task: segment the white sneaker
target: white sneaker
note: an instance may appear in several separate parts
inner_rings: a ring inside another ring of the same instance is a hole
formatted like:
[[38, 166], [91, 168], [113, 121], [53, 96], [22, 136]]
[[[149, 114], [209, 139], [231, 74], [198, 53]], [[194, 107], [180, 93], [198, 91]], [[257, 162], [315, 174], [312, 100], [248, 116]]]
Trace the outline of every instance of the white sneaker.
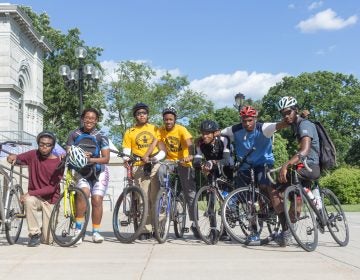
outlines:
[[104, 237], [98, 232], [94, 232], [92, 238], [94, 243], [102, 243], [104, 241]]
[[[74, 233], [75, 233], [74, 237], [71, 239], [73, 240], [80, 234], [81, 230], [82, 229], [75, 229]], [[84, 238], [80, 238], [75, 244], [76, 245], [80, 245], [82, 243], [83, 239]]]

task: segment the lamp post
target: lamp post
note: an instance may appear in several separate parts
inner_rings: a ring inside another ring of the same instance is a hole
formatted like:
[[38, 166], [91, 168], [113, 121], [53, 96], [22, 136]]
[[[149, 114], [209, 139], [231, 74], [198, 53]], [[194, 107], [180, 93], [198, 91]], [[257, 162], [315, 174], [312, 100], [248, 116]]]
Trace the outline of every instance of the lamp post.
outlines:
[[78, 91], [79, 95], [79, 114], [81, 115], [83, 108], [83, 97], [84, 91], [91, 90], [95, 89], [102, 75], [102, 73], [95, 65], [89, 64], [84, 65], [84, 61], [87, 55], [87, 51], [86, 48], [80, 46], [75, 49], [75, 55], [79, 62], [79, 66], [77, 69], [71, 70], [68, 65], [61, 65], [59, 68], [59, 73], [63, 78], [65, 86], [70, 90], [74, 91]]
[[238, 110], [240, 110], [244, 103], [245, 99], [245, 95], [240, 92], [236, 94], [234, 98], [235, 102], [234, 107]]

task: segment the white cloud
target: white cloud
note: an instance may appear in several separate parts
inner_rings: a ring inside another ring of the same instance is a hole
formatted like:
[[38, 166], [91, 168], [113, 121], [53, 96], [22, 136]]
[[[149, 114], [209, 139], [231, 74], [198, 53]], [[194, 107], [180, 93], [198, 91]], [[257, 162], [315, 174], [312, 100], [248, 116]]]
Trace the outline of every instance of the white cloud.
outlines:
[[246, 71], [237, 71], [232, 74], [217, 74], [209, 76], [199, 80], [195, 80], [191, 81], [190, 86], [191, 89], [202, 92], [210, 98], [214, 103], [216, 108], [231, 107], [234, 103], [234, 95], [239, 92], [245, 94], [246, 98], [251, 98], [255, 100], [261, 99], [268, 91], [273, 86], [278, 82], [280, 82], [284, 76], [288, 76], [288, 73], [269, 74], [271, 73], [258, 73], [254, 72], [250, 73]]
[[291, 9], [295, 9], [296, 8], [295, 4], [292, 3], [288, 5], [288, 8]]
[[339, 17], [331, 8], [326, 10], [322, 11], [313, 16], [306, 20], [300, 21], [296, 27], [300, 29], [303, 33], [310, 33], [315, 32], [319, 30], [338, 30], [354, 24], [356, 23], [358, 19], [357, 15], [353, 15], [346, 19]]
[[325, 55], [333, 51], [336, 47], [336, 45], [332, 45], [330, 46], [325, 49], [319, 49], [317, 52], [316, 50], [316, 55]]
[[308, 10], [312, 10], [320, 8], [323, 4], [323, 1], [319, 1], [317, 2], [313, 2], [308, 6]]

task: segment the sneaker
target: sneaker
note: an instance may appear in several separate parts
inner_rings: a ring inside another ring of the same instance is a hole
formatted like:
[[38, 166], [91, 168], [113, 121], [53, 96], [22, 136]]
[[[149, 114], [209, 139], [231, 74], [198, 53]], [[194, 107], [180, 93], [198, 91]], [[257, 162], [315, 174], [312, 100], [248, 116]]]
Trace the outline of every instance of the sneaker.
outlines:
[[222, 241], [231, 241], [231, 237], [227, 234], [226, 230], [223, 230], [223, 232], [220, 237], [219, 240]]
[[200, 239], [200, 236], [198, 231], [196, 227], [197, 226], [191, 225], [191, 227], [190, 228], [193, 234], [196, 239]]
[[259, 233], [254, 233], [250, 234], [247, 238], [247, 242], [255, 242], [260, 241], [260, 237]]
[[281, 247], [285, 247], [289, 245], [291, 243], [292, 239], [292, 234], [289, 229], [281, 232], [275, 236], [274, 241]]
[[27, 246], [30, 247], [36, 247], [40, 245], [40, 234], [35, 234], [31, 236], [30, 237], [30, 238]]
[[[76, 239], [81, 232], [81, 229], [75, 229], [74, 234], [74, 238], [73, 236], [72, 240]], [[84, 238], [80, 238], [75, 244], [76, 245], [80, 245], [82, 243], [83, 239]]]
[[93, 242], [96, 243], [102, 243], [104, 241], [104, 237], [98, 232], [94, 232], [92, 238]]

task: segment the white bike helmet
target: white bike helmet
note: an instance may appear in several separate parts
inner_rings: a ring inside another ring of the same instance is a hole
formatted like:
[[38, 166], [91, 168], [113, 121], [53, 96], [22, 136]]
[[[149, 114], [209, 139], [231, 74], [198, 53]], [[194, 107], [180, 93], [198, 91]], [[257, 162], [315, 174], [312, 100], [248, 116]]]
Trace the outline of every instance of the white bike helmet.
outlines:
[[69, 163], [75, 168], [81, 169], [87, 165], [87, 159], [84, 150], [77, 146], [72, 145], [70, 148], [69, 153]]
[[293, 97], [289, 96], [284, 96], [286, 97], [282, 97], [278, 103], [278, 110], [280, 111], [286, 108], [287, 108], [298, 105], [297, 104], [297, 100]]

